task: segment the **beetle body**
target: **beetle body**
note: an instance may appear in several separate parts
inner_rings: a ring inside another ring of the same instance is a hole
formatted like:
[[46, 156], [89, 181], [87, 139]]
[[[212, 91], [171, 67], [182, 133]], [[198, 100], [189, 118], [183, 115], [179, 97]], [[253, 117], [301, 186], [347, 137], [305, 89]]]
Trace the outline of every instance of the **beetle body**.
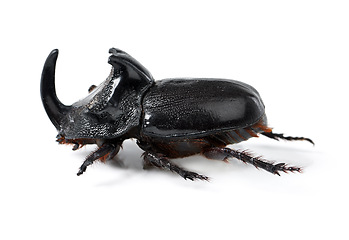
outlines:
[[219, 79], [187, 79], [183, 78], [155, 81], [149, 71], [127, 53], [113, 47], [110, 51], [109, 63], [113, 66], [111, 72], [107, 79], [97, 87], [93, 87], [87, 97], [69, 106], [65, 106], [58, 100], [55, 90], [55, 67], [58, 54], [58, 50], [53, 50], [48, 57], [44, 66], [41, 82], [41, 95], [44, 106], [49, 117], [59, 133], [57, 141], [63, 144], [73, 144], [75, 150], [87, 144], [97, 144], [99, 148], [86, 158], [79, 170], [78, 175], [82, 174], [90, 164], [99, 159], [103, 161], [110, 160], [117, 154], [124, 140], [131, 138], [137, 139], [137, 143], [144, 151], [144, 166], [153, 166], [170, 170], [177, 173], [186, 179], [199, 179], [208, 180], [206, 176], [185, 170], [171, 162], [170, 158], [184, 157], [200, 153], [208, 158], [224, 160], [233, 157], [276, 174], [280, 171], [301, 171], [296, 167], [289, 167], [284, 164], [275, 164], [251, 156], [245, 152], [240, 152], [226, 147], [226, 145], [237, 143], [262, 134], [270, 138], [292, 140], [306, 140], [312, 143], [311, 139], [299, 137], [285, 137], [281, 134], [276, 134], [268, 127], [264, 105], [258, 92], [249, 85], [235, 80]]
[[221, 146], [244, 141], [262, 131], [262, 126], [266, 126], [266, 117], [264, 111], [264, 106], [257, 91], [249, 85], [234, 80], [218, 79], [168, 79], [157, 81], [144, 96], [143, 105], [144, 116], [142, 118], [142, 123], [141, 136], [147, 139], [145, 142], [150, 143], [160, 152], [165, 153], [166, 156], [175, 157], [187, 156], [201, 152], [201, 150], [211, 146], [213, 141]]

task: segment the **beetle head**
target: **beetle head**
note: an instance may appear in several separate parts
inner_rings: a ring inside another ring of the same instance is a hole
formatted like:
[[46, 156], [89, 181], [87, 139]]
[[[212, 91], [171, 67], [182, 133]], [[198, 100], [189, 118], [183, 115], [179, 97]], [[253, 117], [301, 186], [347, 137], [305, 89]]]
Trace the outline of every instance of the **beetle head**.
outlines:
[[46, 111], [51, 121], [58, 131], [60, 136], [66, 139], [95, 138], [113, 138], [118, 137], [126, 133], [132, 127], [138, 126], [141, 113], [141, 99], [146, 90], [152, 85], [154, 80], [148, 70], [144, 68], [141, 64], [125, 52], [118, 49], [113, 48], [108, 51], [111, 55], [108, 62], [112, 65], [112, 69], [106, 80], [97, 87], [85, 98], [69, 106], [62, 104], [56, 96], [55, 85], [55, 68], [58, 55], [58, 50], [53, 50], [46, 60], [42, 74], [41, 83], [41, 98]]

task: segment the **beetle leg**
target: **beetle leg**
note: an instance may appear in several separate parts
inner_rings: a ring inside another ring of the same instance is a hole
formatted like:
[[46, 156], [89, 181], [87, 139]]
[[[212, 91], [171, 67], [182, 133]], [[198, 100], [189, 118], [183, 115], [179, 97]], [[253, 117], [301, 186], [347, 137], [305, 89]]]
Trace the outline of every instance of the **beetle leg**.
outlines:
[[[103, 157], [107, 156], [107, 159], [114, 157], [117, 153], [120, 147], [119, 145], [115, 146], [114, 144], [105, 143], [95, 151], [90, 154], [83, 163], [80, 167], [80, 168], [77, 174], [78, 176], [84, 173], [89, 165], [90, 165], [96, 160]], [[109, 156], [106, 155], [109, 154]]]
[[247, 151], [239, 151], [228, 148], [212, 147], [214, 148], [205, 149], [202, 153], [204, 156], [210, 159], [214, 159], [225, 160], [232, 157], [242, 161], [245, 163], [253, 164], [256, 168], [260, 168], [272, 173], [280, 176], [279, 171], [288, 172], [288, 171], [293, 172], [301, 172], [302, 169], [298, 167], [288, 166], [284, 163], [280, 163], [276, 164], [269, 162], [265, 160], [260, 157], [254, 157], [250, 155]]
[[209, 180], [209, 178], [203, 175], [194, 172], [188, 171], [174, 164], [166, 157], [159, 154], [154, 154], [149, 152], [145, 152], [143, 156], [144, 156], [144, 160], [148, 165], [150, 164], [159, 168], [166, 169], [176, 173], [183, 177], [184, 179], [197, 180], [195, 179], [205, 180]]
[[80, 146], [80, 144], [76, 142], [72, 144], [74, 144], [74, 145], [72, 149], [74, 151], [78, 150]]
[[88, 90], [89, 94], [90, 93], [98, 86], [94, 85], [91, 85]]
[[307, 141], [313, 144], [314, 145], [315, 145], [313, 141], [311, 139], [302, 137], [298, 137], [284, 136], [283, 134], [279, 134], [271, 132], [262, 132], [261, 134], [272, 139], [277, 140], [282, 139], [290, 141], [294, 141], [303, 140]]

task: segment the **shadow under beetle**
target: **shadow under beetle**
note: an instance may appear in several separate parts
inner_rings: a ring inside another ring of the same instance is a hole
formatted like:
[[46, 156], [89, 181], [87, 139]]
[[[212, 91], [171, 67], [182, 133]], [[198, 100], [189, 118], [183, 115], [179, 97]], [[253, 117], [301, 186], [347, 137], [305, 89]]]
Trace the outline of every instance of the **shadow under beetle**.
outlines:
[[145, 167], [153, 166], [163, 169], [167, 169], [180, 175], [185, 179], [196, 180], [194, 179], [209, 180], [206, 176], [184, 169], [172, 163], [169, 159], [184, 157], [200, 153], [210, 159], [216, 159], [225, 161], [229, 158], [235, 158], [277, 175], [280, 171], [287, 172], [302, 171], [299, 167], [288, 166], [284, 163], [275, 164], [258, 157], [254, 157], [245, 151], [236, 151], [225, 146], [243, 141], [260, 134], [276, 140], [304, 140], [313, 143], [311, 139], [302, 137], [286, 137], [282, 134], [273, 133], [271, 128], [267, 126], [267, 121], [264, 105], [259, 94], [253, 87], [239, 81], [223, 79], [188, 79], [180, 78], [155, 81], [149, 71], [136, 60], [124, 51], [114, 48], [108, 50], [111, 55], [108, 62], [112, 65], [110, 74], [105, 81], [98, 86], [91, 86], [87, 97], [69, 106], [62, 104], [56, 96], [55, 85], [55, 68], [59, 50], [54, 50], [49, 54], [43, 69], [41, 81], [41, 96], [44, 107], [51, 121], [58, 131], [57, 140], [60, 144], [72, 144], [74, 151], [87, 144], [98, 144], [98, 149], [90, 154], [82, 164], [77, 174], [82, 175], [95, 160], [107, 161], [113, 159], [119, 151], [124, 139], [135, 138], [139, 147], [144, 150], [143, 161]]

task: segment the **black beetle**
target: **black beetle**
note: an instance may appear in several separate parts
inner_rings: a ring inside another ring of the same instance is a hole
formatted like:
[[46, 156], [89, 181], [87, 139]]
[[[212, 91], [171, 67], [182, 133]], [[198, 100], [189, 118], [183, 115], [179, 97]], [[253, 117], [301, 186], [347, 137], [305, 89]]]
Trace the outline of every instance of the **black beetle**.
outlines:
[[139, 147], [144, 150], [143, 161], [145, 167], [152, 166], [173, 171], [186, 179], [192, 180], [197, 179], [208, 180], [208, 177], [184, 169], [172, 163], [169, 158], [184, 157], [200, 153], [210, 159], [226, 160], [232, 157], [278, 175], [280, 171], [288, 172], [301, 171], [299, 167], [288, 166], [284, 163], [275, 164], [251, 155], [245, 151], [238, 151], [225, 147], [229, 144], [237, 143], [262, 134], [272, 139], [299, 140], [305, 140], [313, 143], [311, 139], [302, 137], [286, 137], [282, 134], [273, 133], [267, 125], [264, 105], [259, 94], [253, 87], [239, 81], [223, 79], [188, 79], [180, 78], [155, 81], [149, 71], [136, 60], [124, 51], [114, 48], [108, 50], [111, 55], [108, 62], [112, 65], [111, 73], [105, 81], [98, 86], [91, 86], [87, 97], [69, 106], [62, 104], [56, 96], [55, 85], [55, 68], [59, 50], [53, 50], [48, 57], [44, 66], [41, 79], [41, 96], [44, 107], [51, 121], [58, 131], [57, 141], [62, 144], [73, 144], [73, 151], [87, 144], [98, 144], [98, 149], [89, 155], [81, 166], [77, 174], [81, 175], [95, 160], [107, 161], [115, 157], [125, 139], [135, 138]]

